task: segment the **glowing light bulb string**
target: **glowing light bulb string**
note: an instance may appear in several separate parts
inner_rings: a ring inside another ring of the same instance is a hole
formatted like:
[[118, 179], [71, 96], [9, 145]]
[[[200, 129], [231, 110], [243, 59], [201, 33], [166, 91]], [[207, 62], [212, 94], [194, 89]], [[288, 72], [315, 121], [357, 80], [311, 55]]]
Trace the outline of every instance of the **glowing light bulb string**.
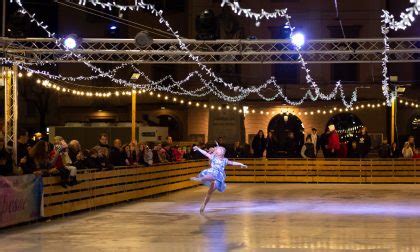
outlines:
[[[142, 8], [146, 5], [146, 9], [150, 10], [152, 14], [154, 14], [159, 18], [159, 22], [164, 24], [170, 32], [172, 32], [178, 41], [180, 48], [184, 50], [192, 60], [193, 59], [200, 66], [202, 70], [210, 76], [217, 82], [221, 83], [225, 86], [229, 87], [231, 90], [249, 93], [257, 93], [261, 96], [259, 93], [261, 89], [266, 88], [269, 83], [273, 84], [278, 90], [278, 94], [290, 104], [293, 105], [298, 105], [303, 102], [306, 95], [298, 102], [293, 102], [288, 99], [284, 95], [281, 88], [271, 78], [258, 88], [254, 87], [244, 89], [238, 86], [234, 87], [231, 83], [227, 83], [221, 78], [217, 76], [206, 66], [200, 62], [199, 57], [192, 54], [192, 53], [182, 41], [177, 31], [173, 30], [168, 21], [163, 16], [162, 10], [159, 11], [155, 9], [153, 5], [148, 5], [141, 1], [136, 1], [136, 6], [128, 6], [118, 5], [114, 3], [104, 3], [98, 0], [84, 0], [78, 2], [84, 5], [87, 1], [95, 5], [99, 4], [103, 7], [113, 8], [117, 8], [123, 11], [128, 9], [132, 10]], [[342, 96], [343, 104], [347, 107], [351, 107], [353, 103], [357, 100], [357, 88], [353, 93], [350, 103], [345, 101], [344, 91], [340, 83], [337, 83], [336, 88], [328, 96], [321, 93], [315, 82], [312, 82], [313, 85], [316, 89], [316, 93], [319, 94], [320, 98], [329, 100], [335, 97], [339, 89], [341, 98]], [[309, 74], [309, 69], [306, 68], [306, 64], [300, 52], [298, 52], [301, 63], [307, 74], [307, 79], [313, 80], [312, 79]], [[287, 9], [280, 10], [281, 16], [286, 17], [288, 23], [290, 24], [290, 16], [286, 14]], [[310, 98], [315, 100], [318, 98], [309, 93]], [[293, 27], [289, 24], [289, 28], [293, 31]]]
[[385, 98], [388, 106], [391, 106], [393, 100], [396, 96], [395, 92], [391, 91], [390, 90], [387, 64], [389, 60], [388, 53], [390, 49], [389, 40], [388, 34], [390, 30], [398, 31], [399, 30], [405, 30], [415, 20], [415, 16], [419, 15], [420, 11], [420, 0], [410, 0], [410, 3], [413, 3], [413, 5], [400, 14], [400, 20], [395, 20], [394, 16], [386, 10], [382, 10], [383, 14], [381, 15], [382, 19], [381, 31], [384, 37], [384, 49], [382, 53], [383, 56], [382, 61], [382, 73], [383, 77], [382, 82], [382, 91]]
[[[147, 9], [157, 16], [160, 17], [159, 22], [165, 24], [170, 32], [171, 31], [178, 40], [180, 46], [192, 59], [196, 61], [199, 66], [209, 75], [215, 79], [215, 81], [222, 83], [234, 91], [243, 93], [242, 95], [234, 97], [229, 97], [219, 90], [212, 84], [206, 85], [215, 92], [219, 97], [232, 102], [242, 99], [251, 93], [259, 93], [262, 89], [267, 87], [269, 84], [273, 84], [278, 90], [278, 95], [285, 99], [290, 105], [300, 105], [309, 95], [313, 101], [316, 99], [310, 92], [297, 102], [290, 101], [283, 93], [281, 89], [272, 78], [259, 87], [257, 88], [253, 86], [250, 88], [235, 87], [230, 83], [224, 82], [221, 78], [216, 76], [212, 71], [200, 62], [198, 57], [193, 55], [187, 48], [180, 38], [177, 32], [173, 30], [168, 21], [165, 20], [162, 15], [162, 11], [157, 11], [153, 5], [145, 4], [141, 2], [143, 8]], [[94, 66], [80, 57], [80, 61], [81, 61], [95, 71], [100, 72], [104, 76], [108, 77], [115, 82], [121, 84], [131, 86], [134, 84], [120, 79], [116, 79], [104, 72], [99, 68]], [[130, 7], [117, 5], [109, 3], [103, 3], [99, 1], [89, 0], [93, 5], [99, 4], [109, 8], [116, 7], [121, 10], [132, 9], [141, 7], [141, 5], [132, 6]], [[330, 98], [336, 95], [338, 89], [336, 87], [330, 95], [324, 95], [320, 98]], [[16, 0], [22, 9], [24, 13], [30, 15], [31, 19], [35, 19], [33, 14], [29, 14], [23, 7], [20, 0]], [[48, 26], [42, 26], [42, 22], [34, 21], [42, 28], [46, 30]], [[54, 33], [48, 32], [46, 33], [50, 36], [54, 36]], [[351, 106], [353, 103], [343, 103], [347, 106]], [[300, 60], [304, 63], [303, 59], [300, 54]], [[83, 4], [87, 1], [81, 1], [79, 3]], [[340, 95], [344, 94], [343, 90], [341, 90]], [[319, 94], [319, 89], [315, 92]], [[140, 4], [137, 1], [136, 4]]]

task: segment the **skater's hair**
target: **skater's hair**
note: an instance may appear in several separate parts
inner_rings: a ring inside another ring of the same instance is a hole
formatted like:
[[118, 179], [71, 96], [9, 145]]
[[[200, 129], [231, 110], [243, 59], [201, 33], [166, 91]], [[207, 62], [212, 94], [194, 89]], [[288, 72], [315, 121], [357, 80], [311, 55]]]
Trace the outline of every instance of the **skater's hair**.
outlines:
[[226, 149], [224, 147], [220, 146], [216, 146], [215, 149], [221, 149], [223, 154], [224, 156], [226, 152]]

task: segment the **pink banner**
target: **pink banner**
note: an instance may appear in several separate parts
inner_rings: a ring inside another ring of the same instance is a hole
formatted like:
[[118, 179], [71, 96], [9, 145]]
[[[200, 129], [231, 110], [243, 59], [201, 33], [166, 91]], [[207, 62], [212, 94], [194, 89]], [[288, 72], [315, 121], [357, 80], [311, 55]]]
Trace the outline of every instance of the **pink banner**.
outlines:
[[25, 175], [21, 176], [10, 176], [6, 177], [0, 176], [0, 228], [37, 219], [41, 217], [42, 207], [42, 197], [43, 189], [42, 178], [34, 175]]

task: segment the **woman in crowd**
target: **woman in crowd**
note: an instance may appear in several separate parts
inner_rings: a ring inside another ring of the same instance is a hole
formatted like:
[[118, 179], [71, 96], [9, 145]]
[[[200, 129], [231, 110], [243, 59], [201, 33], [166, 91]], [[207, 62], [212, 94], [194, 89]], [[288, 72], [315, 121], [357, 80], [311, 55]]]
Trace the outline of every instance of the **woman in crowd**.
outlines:
[[98, 153], [98, 160], [100, 165], [99, 169], [102, 170], [111, 170], [114, 168], [110, 161], [108, 157], [109, 157], [109, 150], [106, 148], [99, 148]]
[[357, 137], [357, 146], [359, 150], [360, 159], [361, 158], [366, 158], [370, 150], [371, 144], [371, 139], [369, 135], [368, 134], [367, 127], [362, 127], [360, 130], [359, 134]]
[[130, 145], [127, 144], [122, 147], [123, 151], [125, 154], [127, 162], [126, 165], [132, 165], [133, 163], [132, 154], [130, 149]]
[[315, 158], [316, 157], [314, 145], [312, 142], [312, 139], [310, 135], [309, 134], [306, 138], [306, 141], [304, 145], [302, 146], [301, 151], [301, 156], [306, 159], [313, 158]]
[[413, 158], [414, 154], [414, 152], [409, 142], [405, 142], [405, 143], [402, 150], [402, 154], [404, 158]]
[[[40, 140], [30, 149], [28, 157], [23, 158], [21, 163], [24, 174], [34, 174], [40, 176], [60, 175], [61, 177], [70, 175], [69, 173], [65, 174], [60, 174], [60, 171], [56, 169], [53, 165], [56, 161], [59, 156], [59, 151], [56, 151], [54, 156], [50, 160], [49, 155], [49, 145], [47, 141]], [[61, 185], [66, 188], [66, 181], [61, 180]]]
[[266, 148], [266, 140], [264, 136], [264, 134], [262, 130], [259, 130], [257, 134], [254, 138], [252, 142], [252, 147], [253, 153], [255, 158], [259, 158], [263, 157], [263, 154]]
[[77, 172], [77, 168], [72, 165], [72, 161], [68, 153], [69, 149], [67, 144], [64, 139], [60, 136], [54, 137], [53, 149], [50, 153], [50, 160], [58, 153], [59, 155], [52, 164], [59, 172], [62, 179], [65, 183], [69, 185], [73, 185], [77, 184], [76, 176]]

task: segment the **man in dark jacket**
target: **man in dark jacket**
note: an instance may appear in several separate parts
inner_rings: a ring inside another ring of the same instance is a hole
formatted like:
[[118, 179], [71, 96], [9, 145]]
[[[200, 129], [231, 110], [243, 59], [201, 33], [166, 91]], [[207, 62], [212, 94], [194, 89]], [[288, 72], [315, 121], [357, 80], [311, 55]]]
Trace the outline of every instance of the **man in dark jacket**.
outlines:
[[122, 147], [122, 143], [120, 139], [115, 139], [113, 143], [113, 145], [110, 149], [109, 159], [112, 165], [117, 166], [123, 166], [127, 165], [127, 156]]

